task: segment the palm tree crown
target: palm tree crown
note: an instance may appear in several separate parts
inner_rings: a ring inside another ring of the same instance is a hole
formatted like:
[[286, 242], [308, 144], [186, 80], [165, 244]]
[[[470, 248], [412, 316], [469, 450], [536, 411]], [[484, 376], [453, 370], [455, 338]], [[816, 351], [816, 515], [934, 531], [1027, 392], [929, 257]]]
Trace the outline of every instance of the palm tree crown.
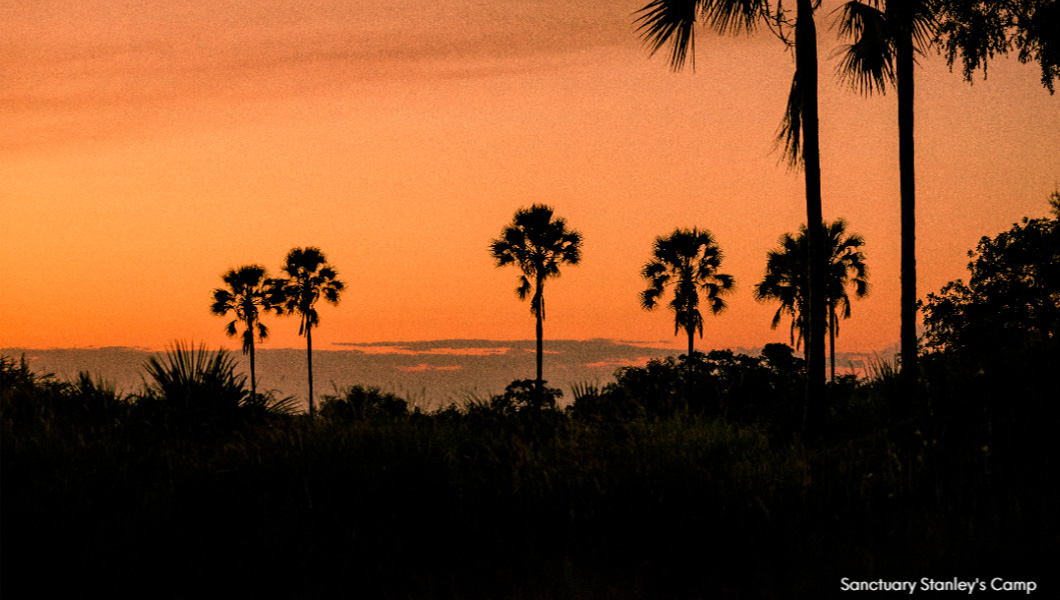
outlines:
[[300, 315], [299, 335], [306, 335], [307, 331], [319, 324], [319, 315], [315, 307], [317, 301], [322, 297], [331, 304], [338, 304], [340, 293], [344, 290], [345, 284], [337, 279], [337, 271], [326, 262], [326, 257], [318, 247], [293, 248], [288, 254], [282, 270], [288, 276], [274, 284], [274, 297], [279, 300], [278, 304], [285, 313]]
[[[771, 327], [775, 329], [785, 314], [791, 317], [791, 343], [798, 347], [804, 337], [807, 294], [807, 264], [809, 252], [807, 227], [803, 224], [798, 235], [784, 234], [780, 239], [780, 246], [767, 254], [766, 272], [763, 279], [754, 289], [754, 297], [760, 301], [778, 301], [780, 305], [772, 320]], [[828, 329], [831, 340], [832, 370], [834, 379], [834, 338], [838, 333], [838, 317], [845, 319], [851, 316], [850, 298], [847, 289], [852, 286], [856, 298], [867, 296], [869, 285], [864, 253], [861, 249], [864, 244], [863, 238], [857, 234], [846, 235], [846, 222], [840, 219], [829, 225], [822, 224], [822, 234], [828, 259], [825, 274], [825, 300], [828, 312]]]
[[535, 204], [528, 208], [522, 208], [517, 211], [512, 222], [504, 228], [500, 237], [491, 241], [490, 252], [498, 267], [515, 264], [522, 272], [516, 292], [521, 301], [531, 295], [531, 313], [537, 320], [537, 390], [540, 401], [543, 388], [542, 370], [543, 354], [543, 322], [545, 315], [543, 288], [546, 279], [559, 276], [561, 264], [577, 265], [580, 261], [582, 237], [579, 231], [568, 229], [565, 219], [554, 216], [552, 207], [541, 204]]
[[649, 281], [649, 288], [641, 293], [641, 304], [644, 309], [653, 311], [668, 285], [673, 287], [673, 298], [669, 305], [675, 316], [675, 336], [683, 327], [688, 335], [688, 357], [692, 357], [695, 332], [703, 333], [703, 321], [700, 309], [700, 290], [705, 294], [705, 303], [714, 315], [720, 313], [726, 306], [723, 296], [732, 290], [735, 281], [731, 275], [718, 273], [723, 256], [711, 233], [705, 230], [677, 228], [669, 236], [656, 238], [653, 248], [653, 258], [642, 268], [642, 276]]
[[312, 329], [319, 324], [319, 315], [316, 309], [316, 303], [321, 298], [332, 304], [338, 304], [340, 293], [345, 289], [345, 284], [337, 278], [337, 272], [327, 261], [322, 251], [317, 247], [293, 248], [288, 254], [283, 267], [283, 272], [287, 275], [286, 279], [272, 280], [272, 299], [282, 313], [296, 314], [300, 317], [299, 334], [307, 338], [307, 361], [309, 377], [309, 402], [310, 416], [314, 414], [312, 366]]
[[547, 205], [535, 204], [529, 208], [517, 210], [512, 223], [505, 227], [500, 238], [491, 241], [490, 249], [498, 267], [513, 264], [517, 265], [523, 272], [517, 292], [520, 299], [524, 299], [533, 292], [531, 303], [531, 315], [544, 317], [543, 283], [547, 278], [560, 276], [560, 264], [576, 265], [580, 262], [582, 237], [579, 232], [567, 228], [565, 219], [553, 216], [553, 209]]
[[244, 354], [250, 354], [251, 381], [252, 393], [256, 396], [256, 382], [254, 350], [255, 346], [255, 333], [259, 343], [268, 337], [268, 329], [260, 320], [260, 314], [272, 307], [269, 297], [265, 268], [259, 265], [250, 265], [230, 270], [221, 277], [228, 288], [218, 288], [213, 291], [212, 313], [219, 316], [233, 315], [234, 319], [226, 325], [226, 333], [231, 337], [237, 336], [237, 323], [244, 323], [242, 350]]

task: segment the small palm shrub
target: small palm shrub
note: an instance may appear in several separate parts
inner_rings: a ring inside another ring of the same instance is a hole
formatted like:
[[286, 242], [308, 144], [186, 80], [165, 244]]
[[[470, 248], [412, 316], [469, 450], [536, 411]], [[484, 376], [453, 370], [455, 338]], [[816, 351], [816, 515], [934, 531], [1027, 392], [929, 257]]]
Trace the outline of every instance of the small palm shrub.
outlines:
[[237, 360], [225, 350], [208, 351], [203, 344], [195, 348], [178, 340], [164, 354], [150, 357], [143, 366], [146, 373], [143, 392], [136, 399], [135, 413], [139, 420], [185, 433], [205, 433], [220, 430], [229, 430], [245, 421], [251, 414], [261, 412], [254, 409], [256, 404], [246, 387], [246, 376], [236, 372]]

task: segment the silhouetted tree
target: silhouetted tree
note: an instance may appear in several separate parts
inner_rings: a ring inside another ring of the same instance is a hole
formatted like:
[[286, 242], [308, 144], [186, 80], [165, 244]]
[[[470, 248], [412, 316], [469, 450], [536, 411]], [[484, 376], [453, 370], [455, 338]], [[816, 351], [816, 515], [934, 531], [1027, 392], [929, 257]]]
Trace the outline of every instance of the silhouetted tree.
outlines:
[[984, 2], [980, 0], [936, 0], [935, 9], [938, 26], [936, 38], [944, 50], [951, 68], [959, 57], [965, 79], [971, 81], [971, 73], [980, 68], [986, 73], [988, 59], [1015, 50], [1021, 63], [1036, 61], [1041, 68], [1041, 82], [1050, 93], [1054, 92], [1054, 81], [1060, 78], [1060, 0], [1010, 0], [1003, 2]]
[[916, 325], [917, 303], [916, 280], [914, 97], [914, 54], [925, 50], [935, 35], [934, 0], [876, 0], [864, 1], [852, 0], [844, 4], [838, 21], [840, 36], [852, 40], [844, 49], [839, 70], [840, 76], [862, 93], [884, 92], [889, 83], [896, 85], [898, 98], [901, 246], [900, 342], [902, 375], [907, 384], [915, 381], [919, 372]]
[[311, 419], [315, 414], [312, 367], [312, 329], [319, 324], [319, 316], [316, 307], [317, 301], [322, 298], [332, 304], [338, 304], [340, 293], [344, 290], [345, 284], [337, 278], [337, 272], [326, 260], [325, 256], [319, 248], [313, 247], [293, 248], [288, 254], [282, 269], [288, 278], [273, 280], [271, 298], [284, 314], [296, 314], [300, 317], [299, 335], [305, 335], [307, 342], [307, 355], [309, 410]]
[[211, 311], [214, 315], [225, 316], [231, 313], [235, 318], [226, 325], [227, 336], [234, 337], [237, 333], [237, 323], [243, 323], [242, 350], [244, 354], [249, 354], [252, 396], [256, 397], [255, 340], [264, 341], [268, 335], [268, 329], [260, 320], [261, 313], [270, 308], [266, 271], [264, 267], [257, 265], [250, 265], [230, 270], [222, 276], [223, 280], [228, 287], [214, 289]]
[[703, 333], [703, 321], [700, 309], [700, 291], [704, 296], [704, 303], [715, 316], [727, 307], [722, 296], [731, 291], [735, 280], [732, 276], [718, 271], [724, 255], [709, 231], [694, 228], [690, 230], [677, 228], [669, 236], [656, 238], [653, 247], [652, 259], [642, 269], [642, 276], [649, 281], [649, 288], [641, 293], [641, 305], [646, 310], [653, 310], [668, 286], [673, 288], [673, 298], [668, 307], [674, 312], [675, 335], [682, 329], [686, 331], [688, 342], [688, 356], [691, 361], [694, 351], [694, 334], [698, 331], [701, 338]]
[[968, 266], [970, 276], [967, 285], [960, 279], [947, 283], [938, 294], [930, 293], [924, 305], [926, 347], [933, 352], [957, 352], [979, 364], [983, 358], [1010, 352], [1018, 344], [1005, 341], [1032, 339], [1060, 339], [1060, 192], [1054, 192], [1050, 200], [1054, 214], [1053, 218], [1027, 219], [993, 238], [983, 237], [975, 250], [968, 253], [972, 261]]
[[530, 309], [536, 320], [537, 357], [536, 368], [537, 400], [539, 407], [543, 400], [543, 322], [545, 318], [545, 308], [543, 290], [546, 278], [560, 276], [560, 264], [576, 265], [580, 262], [582, 238], [579, 232], [567, 228], [565, 218], [553, 218], [553, 209], [547, 205], [535, 204], [528, 208], [519, 209], [515, 214], [513, 221], [503, 229], [501, 237], [490, 241], [490, 252], [498, 267], [514, 264], [520, 268], [523, 274], [516, 292], [520, 300], [532, 295]]
[[938, 435], [968, 443], [974, 448], [988, 448], [994, 461], [1008, 462], [1010, 467], [1042, 469], [1041, 439], [1049, 439], [1054, 430], [1057, 383], [1056, 369], [1060, 361], [1060, 192], [1053, 194], [1053, 218], [1026, 219], [992, 238], [983, 237], [974, 251], [970, 252], [968, 283], [960, 279], [948, 283], [937, 293], [929, 293], [923, 307], [925, 332], [924, 374], [932, 386], [928, 407], [919, 407], [933, 422]]
[[[790, 48], [794, 48], [796, 67], [784, 119], [778, 136], [792, 165], [801, 165], [804, 172], [807, 218], [808, 223], [822, 222], [822, 212], [818, 112], [818, 63], [814, 12], [818, 4], [812, 0], [796, 0], [794, 22], [780, 2], [775, 7], [766, 0], [653, 0], [638, 12], [639, 30], [654, 54], [669, 42], [672, 46], [669, 64], [678, 71], [691, 54], [694, 67], [694, 27], [700, 18], [718, 33], [752, 32], [760, 24], [766, 25]], [[807, 403], [819, 411], [823, 399], [824, 373], [824, 335], [826, 318], [823, 283], [817, 271], [823, 271], [824, 257], [817, 230], [810, 231], [811, 260], [809, 267], [807, 370]]]
[[[775, 329], [784, 314], [791, 315], [791, 343], [797, 347], [804, 338], [806, 297], [806, 262], [809, 254], [807, 228], [802, 226], [798, 235], [784, 234], [780, 239], [780, 247], [768, 252], [765, 277], [754, 289], [754, 297], [760, 301], [778, 301], [780, 305], [772, 320], [771, 327]], [[825, 296], [829, 320], [831, 380], [835, 380], [835, 338], [838, 333], [838, 317], [849, 318], [851, 310], [847, 286], [853, 286], [855, 298], [864, 297], [868, 291], [867, 269], [861, 249], [865, 241], [857, 234], [846, 235], [846, 222], [840, 219], [829, 225], [821, 224], [828, 258], [825, 286]]]

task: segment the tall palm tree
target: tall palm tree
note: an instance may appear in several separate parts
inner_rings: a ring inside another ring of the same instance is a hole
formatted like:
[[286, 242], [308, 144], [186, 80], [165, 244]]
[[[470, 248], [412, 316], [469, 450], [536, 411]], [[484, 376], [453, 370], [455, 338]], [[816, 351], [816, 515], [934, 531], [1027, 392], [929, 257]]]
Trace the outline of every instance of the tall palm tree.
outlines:
[[927, 47], [936, 33], [933, 0], [870, 0], [866, 1], [850, 0], [842, 6], [838, 20], [840, 37], [852, 41], [844, 47], [838, 73], [861, 93], [884, 92], [889, 83], [896, 86], [898, 99], [900, 223], [901, 239], [900, 345], [902, 376], [908, 384], [916, 380], [919, 370], [916, 324], [917, 303], [916, 282], [915, 184], [914, 99], [914, 54]]
[[[850, 298], [847, 289], [852, 286], [855, 298], [866, 296], [869, 288], [867, 268], [863, 251], [864, 239], [858, 234], [846, 235], [846, 222], [840, 219], [830, 224], [822, 224], [822, 237], [825, 241], [825, 250], [828, 257], [825, 289], [830, 347], [830, 364], [831, 380], [835, 380], [835, 339], [838, 334], [839, 318], [848, 319], [851, 314]], [[778, 301], [780, 305], [772, 320], [771, 327], [775, 329], [785, 314], [791, 316], [791, 343], [797, 347], [804, 337], [807, 281], [805, 264], [809, 254], [807, 228], [803, 224], [798, 235], [784, 234], [780, 239], [780, 247], [767, 253], [767, 264], [764, 279], [754, 287], [754, 297], [760, 301]]]
[[273, 302], [286, 314], [296, 314], [300, 317], [299, 335], [305, 335], [307, 342], [307, 354], [309, 409], [311, 419], [315, 414], [312, 367], [312, 329], [319, 324], [319, 315], [316, 309], [316, 302], [322, 298], [329, 303], [337, 305], [345, 284], [337, 278], [337, 272], [326, 260], [325, 256], [319, 248], [313, 247], [293, 248], [288, 254], [282, 270], [287, 275], [286, 279], [273, 280], [272, 291]]
[[[718, 33], [753, 32], [759, 24], [767, 26], [794, 51], [796, 67], [785, 116], [778, 137], [784, 142], [785, 150], [793, 165], [800, 165], [804, 171], [807, 223], [822, 222], [821, 179], [818, 116], [818, 64], [814, 13], [818, 3], [813, 0], [795, 0], [795, 17], [793, 22], [779, 1], [775, 7], [767, 0], [653, 0], [639, 11], [638, 28], [653, 54], [667, 44], [671, 43], [670, 64], [676, 70], [681, 69], [691, 54], [694, 67], [694, 25], [701, 19]], [[826, 318], [822, 272], [824, 259], [817, 230], [811, 230], [809, 236], [811, 259], [809, 263], [806, 404], [815, 426], [823, 412], [824, 378], [824, 335]], [[794, 42], [789, 38], [794, 32]]]
[[490, 252], [498, 267], [513, 264], [518, 266], [522, 272], [516, 292], [521, 301], [531, 296], [530, 312], [536, 319], [536, 400], [539, 407], [543, 401], [543, 322], [545, 318], [545, 307], [543, 290], [546, 279], [560, 276], [560, 264], [576, 265], [580, 262], [582, 238], [578, 231], [567, 228], [565, 219], [553, 216], [553, 208], [542, 204], [535, 204], [528, 208], [519, 209], [515, 214], [513, 221], [504, 228], [500, 237], [490, 241]]
[[642, 275], [649, 283], [648, 289], [641, 293], [641, 305], [646, 310], [654, 310], [668, 286], [673, 287], [673, 298], [668, 307], [674, 312], [675, 335], [683, 328], [687, 334], [689, 365], [694, 351], [694, 334], [698, 331], [701, 338], [703, 333], [703, 321], [700, 309], [700, 291], [704, 296], [704, 303], [715, 316], [727, 307], [722, 296], [733, 290], [734, 278], [730, 275], [717, 272], [724, 255], [710, 232], [705, 230], [676, 228], [669, 236], [656, 238], [653, 247], [652, 259], [643, 266]]
[[233, 337], [237, 335], [237, 323], [244, 323], [242, 350], [244, 354], [249, 354], [251, 377], [252, 398], [256, 398], [255, 336], [260, 343], [268, 337], [268, 329], [260, 320], [261, 313], [271, 308], [265, 268], [259, 265], [249, 265], [230, 270], [221, 277], [228, 288], [218, 288], [213, 291], [213, 302], [210, 309], [214, 315], [223, 316], [233, 313], [234, 319], [227, 324], [225, 330], [228, 336]]

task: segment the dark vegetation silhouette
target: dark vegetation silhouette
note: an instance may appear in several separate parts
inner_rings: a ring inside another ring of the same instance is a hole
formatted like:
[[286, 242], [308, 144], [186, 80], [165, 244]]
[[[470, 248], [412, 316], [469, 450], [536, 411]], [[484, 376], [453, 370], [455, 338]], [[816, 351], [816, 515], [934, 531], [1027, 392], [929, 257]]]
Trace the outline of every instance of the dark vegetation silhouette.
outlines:
[[704, 304], [715, 316], [727, 308], [723, 296], [731, 292], [734, 285], [734, 278], [730, 275], [718, 272], [724, 255], [710, 232], [705, 230], [677, 228], [668, 236], [658, 236], [653, 245], [652, 259], [642, 268], [642, 276], [648, 280], [649, 286], [641, 295], [641, 305], [646, 310], [654, 310], [668, 287], [672, 288], [672, 299], [668, 306], [674, 314], [675, 335], [684, 328], [688, 342], [688, 356], [692, 356], [694, 351], [694, 333], [703, 334], [703, 321], [700, 309], [700, 292], [704, 297]]
[[973, 0], [938, 0], [933, 6], [938, 23], [937, 38], [951, 67], [960, 61], [965, 79], [971, 83], [974, 71], [982, 69], [985, 78], [989, 59], [1015, 51], [1020, 62], [1037, 62], [1040, 67], [1042, 84], [1051, 94], [1055, 91], [1054, 82], [1060, 78], [1060, 3], [1055, 0], [1012, 0], [1005, 2], [980, 2]]
[[[783, 144], [784, 153], [792, 167], [801, 167], [804, 175], [807, 223], [822, 222], [822, 204], [818, 104], [818, 66], [815, 12], [818, 4], [812, 0], [795, 0], [794, 17], [789, 7], [765, 1], [719, 0], [653, 0], [639, 11], [638, 30], [653, 54], [669, 44], [671, 48], [669, 61], [673, 70], [680, 70], [688, 59], [695, 66], [695, 28], [699, 20], [719, 34], [753, 33], [759, 25], [767, 27], [794, 53], [796, 66], [785, 114], [778, 133], [778, 143]], [[807, 355], [806, 402], [812, 413], [808, 419], [810, 426], [816, 426], [824, 414], [825, 353], [824, 338], [826, 318], [824, 298], [824, 253], [817, 229], [810, 229], [809, 236], [811, 259], [808, 265]]]
[[[771, 328], [776, 328], [785, 314], [791, 317], [791, 344], [798, 348], [803, 340], [807, 292], [806, 268], [809, 252], [806, 226], [802, 225], [797, 236], [786, 233], [779, 239], [779, 247], [768, 252], [765, 276], [754, 288], [754, 297], [760, 301], [777, 301], [780, 305], [771, 322]], [[839, 219], [830, 224], [822, 224], [822, 235], [828, 258], [825, 285], [830, 351], [830, 381], [835, 382], [835, 339], [838, 334], [838, 318], [848, 319], [851, 314], [850, 298], [847, 289], [852, 285], [855, 298], [867, 296], [869, 286], [864, 254], [861, 250], [865, 240], [858, 234], [846, 234], [846, 221]]]
[[884, 92], [889, 84], [897, 89], [901, 242], [900, 353], [903, 378], [911, 392], [919, 372], [917, 331], [916, 250], [916, 228], [915, 139], [914, 135], [915, 55], [925, 51], [937, 34], [934, 0], [850, 1], [843, 4], [838, 21], [840, 37], [852, 41], [842, 49], [839, 75], [861, 93]]
[[295, 315], [299, 318], [299, 335], [306, 337], [308, 384], [308, 399], [310, 419], [315, 415], [312, 362], [312, 331], [319, 323], [319, 314], [317, 310], [317, 302], [322, 299], [334, 305], [338, 304], [341, 292], [345, 289], [345, 283], [337, 279], [337, 271], [328, 263], [322, 251], [315, 247], [297, 248], [291, 249], [286, 258], [282, 269], [287, 278], [270, 280], [269, 304], [282, 314]]
[[576, 265], [580, 262], [582, 240], [580, 232], [567, 227], [565, 219], [553, 216], [553, 207], [535, 203], [530, 207], [517, 210], [512, 222], [503, 229], [500, 237], [490, 242], [490, 252], [497, 266], [516, 265], [522, 272], [516, 292], [521, 301], [531, 296], [530, 312], [536, 319], [537, 360], [536, 375], [537, 402], [540, 406], [544, 402], [543, 357], [543, 322], [545, 318], [544, 286], [546, 279], [560, 276], [560, 266], [564, 264]]
[[992, 238], [983, 237], [970, 256], [968, 283], [960, 279], [947, 283], [938, 293], [929, 293], [922, 307], [924, 313], [926, 361], [929, 402], [918, 409], [954, 417], [934, 423], [945, 431], [956, 430], [979, 439], [991, 454], [1029, 451], [1044, 439], [1050, 439], [1056, 420], [1052, 416], [1057, 394], [1056, 368], [1060, 363], [1060, 191], [1051, 195], [1052, 218], [1026, 219]]
[[[997, 577], [1048, 586], [1060, 549], [1051, 443], [1060, 347], [1060, 198], [1054, 193], [1050, 218], [1025, 219], [970, 251], [969, 279], [951, 282], [921, 303], [926, 333], [914, 395], [894, 364], [872, 363], [869, 377], [837, 377], [828, 404], [817, 404], [812, 441], [801, 432], [799, 399], [814, 398], [818, 370], [823, 388], [823, 320], [813, 307], [825, 296], [814, 231], [809, 231], [808, 337], [821, 343], [805, 363], [787, 345], [768, 344], [757, 357], [718, 349], [619, 369], [610, 383], [575, 385], [572, 404], [560, 407], [561, 390], [546, 388], [541, 373], [542, 284], [563, 262], [578, 263], [581, 236], [567, 232], [568, 261], [533, 263], [537, 241], [516, 252], [518, 217], [492, 248], [499, 264], [518, 264], [524, 273], [518, 292], [538, 319], [538, 370], [536, 380], [515, 380], [500, 394], [426, 411], [376, 387], [354, 386], [324, 397], [317, 420], [312, 405], [311, 329], [317, 325], [316, 299], [337, 303], [343, 285], [317, 248], [301, 249], [285, 280], [270, 280], [271, 298], [301, 319], [310, 374], [310, 413], [295, 414], [292, 399], [255, 393], [229, 353], [178, 343], [145, 364], [142, 389], [126, 396], [87, 372], [68, 382], [31, 370], [25, 358], [0, 356], [1, 595], [32, 596], [346, 598], [814, 597], [834, 594], [841, 577], [894, 580]], [[795, 22], [763, 2], [656, 1], [645, 7], [641, 23], [654, 50], [673, 41], [672, 65], [679, 68], [692, 45], [692, 26], [701, 18], [718, 31], [744, 31], [764, 23], [787, 42], [794, 26], [797, 72], [782, 135], [807, 169], [808, 224], [820, 221], [813, 2], [798, 0]], [[1036, 0], [996, 3], [943, 0], [934, 7], [940, 44], [974, 71], [993, 53], [1018, 49], [1022, 59], [1039, 61], [1049, 89], [1056, 75], [1056, 2]], [[254, 339], [255, 325], [234, 313]]]
[[244, 327], [242, 335], [242, 352], [249, 355], [251, 390], [252, 396], [256, 396], [255, 337], [260, 342], [268, 338], [268, 329], [261, 321], [262, 314], [272, 308], [269, 298], [269, 286], [265, 268], [259, 265], [249, 265], [227, 271], [222, 277], [228, 288], [218, 288], [213, 291], [212, 313], [219, 316], [226, 316], [230, 314], [235, 318], [226, 325], [226, 334], [232, 338], [238, 334], [237, 324], [242, 323]]
[[427, 411], [378, 388], [357, 385], [324, 396], [317, 419], [293, 412], [291, 400], [251, 393], [231, 354], [178, 343], [145, 364], [143, 389], [125, 396], [85, 372], [69, 383], [31, 370], [25, 358], [0, 357], [0, 449], [3, 457], [0, 594], [15, 597], [29, 586], [43, 598], [105, 591], [110, 598], [189, 597], [203, 592], [242, 598], [437, 597], [473, 598], [696, 597], [807, 597], [832, 594], [841, 578], [917, 580], [921, 577], [998, 577], [1047, 585], [1060, 544], [1055, 509], [1055, 453], [1049, 450], [1060, 343], [1060, 191], [1050, 218], [1028, 219], [981, 243], [970, 253], [969, 278], [949, 283], [922, 303], [926, 329], [918, 403], [895, 402], [907, 392], [893, 364], [875, 363], [866, 378], [838, 377], [818, 440], [808, 445], [800, 431], [805, 363], [788, 345], [768, 344], [757, 357], [719, 349], [619, 369], [610, 383], [575, 385], [571, 404], [560, 407], [561, 390], [546, 388], [541, 402], [536, 380], [514, 380], [503, 393]]

